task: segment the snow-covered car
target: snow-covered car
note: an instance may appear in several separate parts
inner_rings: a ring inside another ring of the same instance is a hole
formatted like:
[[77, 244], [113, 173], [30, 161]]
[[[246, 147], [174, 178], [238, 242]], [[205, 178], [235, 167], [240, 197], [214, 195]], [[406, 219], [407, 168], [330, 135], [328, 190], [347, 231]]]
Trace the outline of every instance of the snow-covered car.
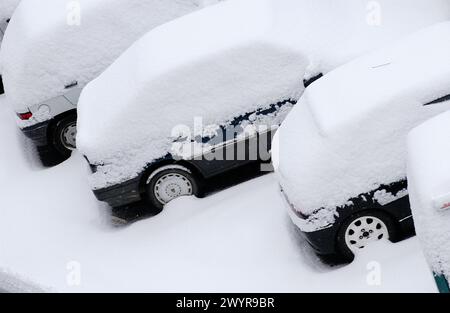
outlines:
[[[450, 110], [426, 122], [413, 130], [408, 137], [408, 177], [411, 206], [418, 236], [421, 242], [430, 265], [435, 275], [439, 288], [443, 292], [450, 292], [448, 283], [450, 276], [450, 151]], [[450, 95], [446, 98], [450, 100]]]
[[[354, 0], [338, 3], [334, 1], [285, 0], [231, 0], [173, 21], [151, 31], [128, 50], [110, 67], [84, 89], [80, 100], [78, 146], [89, 161], [93, 170], [91, 184], [98, 199], [117, 208], [146, 199], [158, 212], [168, 202], [180, 196], [201, 194], [202, 183], [206, 180], [248, 163], [267, 161], [273, 132], [280, 124], [311, 80], [365, 52], [438, 20], [448, 19], [449, 3], [440, 1], [433, 2], [441, 9], [422, 15], [423, 8], [428, 7], [429, 1], [415, 1], [416, 6], [405, 11], [399, 4], [410, 5], [408, 1], [382, 1], [387, 15], [381, 27], [371, 27], [359, 15], [366, 10], [366, 1]], [[414, 18], [420, 13], [422, 18]]]
[[413, 234], [414, 226], [408, 198], [406, 174], [406, 138], [409, 131], [422, 122], [450, 108], [448, 96], [450, 92], [450, 42], [441, 39], [450, 36], [450, 21], [429, 27], [392, 45], [357, 59], [335, 70], [309, 87], [306, 92], [282, 125], [275, 139], [273, 157], [284, 200], [288, 207], [291, 219], [318, 254], [327, 255], [338, 255], [351, 262], [355, 253], [373, 241], [389, 238], [396, 241]]
[[19, 125], [27, 137], [31, 138], [38, 148], [42, 160], [45, 165], [53, 165], [69, 157], [76, 144], [76, 107], [81, 90], [90, 81], [96, 77], [135, 41], [151, 29], [164, 23], [194, 11], [214, 1], [194, 0], [81, 0], [73, 1], [51, 0], [23, 0], [16, 10], [5, 37], [0, 54], [2, 76], [7, 99], [17, 113]]

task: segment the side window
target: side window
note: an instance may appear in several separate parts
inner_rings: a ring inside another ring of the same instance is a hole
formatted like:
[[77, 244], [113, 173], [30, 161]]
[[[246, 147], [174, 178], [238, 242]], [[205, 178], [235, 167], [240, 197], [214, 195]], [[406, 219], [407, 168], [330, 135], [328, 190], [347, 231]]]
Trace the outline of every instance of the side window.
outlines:
[[255, 136], [258, 132], [258, 128], [261, 124], [261, 129], [268, 130], [267, 125], [277, 124], [278, 126], [291, 107], [297, 102], [293, 100], [285, 100], [257, 110], [240, 115], [221, 125], [209, 125], [203, 128], [204, 132], [203, 135], [198, 135], [193, 138], [186, 136], [182, 136], [174, 140], [179, 143], [190, 141], [197, 144], [213, 146], [218, 145], [231, 140], [238, 139], [240, 136], [244, 138], [248, 136], [247, 131], [253, 132], [251, 127], [255, 127]]
[[316, 81], [323, 77], [323, 73], [320, 73], [316, 75], [307, 79], [304, 79], [303, 82], [305, 88], [307, 88]]
[[443, 97], [439, 98], [435, 100], [425, 104], [424, 106], [426, 106], [440, 103], [445, 102], [450, 100], [450, 94], [448, 95], [447, 95]]

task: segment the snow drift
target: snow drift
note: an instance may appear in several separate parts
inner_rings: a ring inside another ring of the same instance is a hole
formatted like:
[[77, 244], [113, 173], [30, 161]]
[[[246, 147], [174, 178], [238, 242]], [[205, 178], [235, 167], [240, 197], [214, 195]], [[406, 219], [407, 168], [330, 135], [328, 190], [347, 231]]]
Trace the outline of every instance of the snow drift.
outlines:
[[93, 176], [93, 188], [98, 189], [133, 178], [150, 162], [166, 155], [172, 142], [170, 135], [173, 128], [179, 124], [192, 125], [194, 117], [201, 116], [206, 124], [220, 124], [232, 118], [276, 102], [292, 98], [297, 100], [303, 91], [302, 80], [320, 72], [326, 72], [362, 53], [389, 42], [404, 34], [449, 17], [450, 5], [447, 1], [434, 0], [435, 7], [425, 10], [430, 5], [429, 1], [380, 1], [384, 14], [383, 24], [372, 26], [362, 17], [367, 11], [367, 1], [353, 0], [340, 4], [334, 1], [284, 0], [230, 0], [220, 5], [200, 11], [157, 28], [136, 43], [97, 79], [88, 85], [80, 98], [78, 146], [92, 163], [101, 165]]
[[282, 125], [276, 139], [278, 150], [274, 154], [277, 171], [281, 186], [294, 206], [305, 215], [309, 215], [320, 209], [320, 220], [333, 218], [336, 208], [347, 204], [349, 199], [376, 189], [380, 186], [396, 182], [406, 178], [406, 136], [410, 130], [427, 119], [450, 108], [450, 100], [425, 105], [450, 93], [450, 42], [442, 39], [450, 36], [450, 21], [430, 27], [404, 39], [398, 43], [355, 60], [335, 70], [310, 87]]

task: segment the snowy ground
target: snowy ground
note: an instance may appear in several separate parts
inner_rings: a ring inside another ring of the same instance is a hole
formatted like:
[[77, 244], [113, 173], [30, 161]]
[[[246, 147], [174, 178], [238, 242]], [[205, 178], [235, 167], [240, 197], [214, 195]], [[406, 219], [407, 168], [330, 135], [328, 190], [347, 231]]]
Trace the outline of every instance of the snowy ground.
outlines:
[[[228, 189], [204, 199], [181, 199], [169, 205], [163, 214], [122, 228], [110, 227], [106, 208], [97, 202], [87, 186], [85, 174], [87, 168], [81, 156], [76, 154], [67, 162], [53, 169], [41, 169], [35, 159], [32, 149], [15, 126], [13, 116], [4, 100], [0, 97], [0, 179], [1, 200], [0, 211], [0, 290], [15, 291], [108, 292], [112, 291], [175, 292], [361, 292], [435, 292], [436, 288], [416, 238], [397, 244], [383, 243], [369, 249], [349, 266], [331, 268], [319, 262], [306, 245], [295, 236], [277, 192], [274, 176], [268, 175]], [[378, 272], [381, 284], [377, 284]]]

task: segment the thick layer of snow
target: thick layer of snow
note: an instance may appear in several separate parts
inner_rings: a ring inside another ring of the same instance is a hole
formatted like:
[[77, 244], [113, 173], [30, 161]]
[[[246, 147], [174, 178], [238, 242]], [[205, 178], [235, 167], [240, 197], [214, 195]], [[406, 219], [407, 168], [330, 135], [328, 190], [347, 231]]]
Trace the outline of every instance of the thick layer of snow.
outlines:
[[277, 149], [274, 153], [281, 185], [295, 207], [305, 214], [312, 214], [316, 209], [325, 208], [332, 217], [336, 207], [345, 205], [349, 199], [376, 189], [383, 184], [389, 184], [406, 178], [406, 136], [410, 130], [424, 121], [450, 108], [450, 101], [424, 106], [429, 102], [450, 94], [450, 42], [442, 39], [450, 36], [450, 21], [433, 26], [408, 37], [391, 47], [382, 49], [351, 62], [330, 73], [309, 88], [283, 124], [276, 138]]
[[3, 30], [7, 25], [7, 20], [10, 19], [14, 11], [19, 4], [21, 0], [4, 0], [0, 1], [0, 47], [2, 42], [3, 36]]
[[[273, 175], [266, 176], [200, 200], [187, 198], [171, 203], [162, 215], [143, 221], [122, 229], [114, 229], [107, 224], [106, 210], [94, 198], [86, 181], [86, 165], [81, 155], [77, 154], [67, 162], [53, 169], [41, 169], [31, 165], [40, 163], [25, 150], [22, 136], [16, 128], [13, 116], [0, 97], [0, 141], [6, 149], [0, 150], [0, 189], [2, 193], [2, 204], [0, 208], [0, 290], [15, 291], [36, 291], [35, 282], [47, 290], [75, 292], [249, 292], [437, 292], [436, 288], [417, 240], [413, 239], [396, 245], [382, 243], [366, 251], [351, 265], [341, 268], [329, 268], [321, 264], [304, 243], [298, 242], [282, 207]], [[377, 286], [377, 272], [381, 281]]]
[[450, 192], [450, 143], [449, 139], [450, 133], [450, 111], [428, 121], [415, 129], [410, 134], [408, 140], [408, 174], [410, 198], [417, 232], [433, 270], [437, 273], [443, 273], [450, 278], [450, 200], [449, 196]]
[[105, 164], [93, 175], [92, 184], [94, 188], [102, 188], [134, 177], [150, 162], [166, 155], [171, 149], [173, 128], [179, 125], [192, 126], [195, 117], [202, 117], [205, 126], [222, 124], [233, 118], [277, 102], [289, 99], [297, 100], [303, 91], [302, 81], [304, 77], [319, 72], [326, 72], [368, 50], [391, 41], [406, 33], [450, 17], [450, 3], [446, 1], [409, 1], [398, 0], [381, 1], [382, 21], [379, 25], [372, 25], [363, 18], [368, 14], [367, 1], [355, 0], [339, 3], [329, 0], [320, 1], [300, 0], [232, 0], [177, 20], [151, 31], [136, 43], [97, 79], [89, 84], [82, 94], [80, 101], [78, 147], [95, 164]]
[[2, 0], [0, 4], [0, 21], [3, 21], [7, 19], [11, 18], [12, 15], [14, 11], [19, 4], [21, 0]]
[[97, 76], [108, 66], [127, 48], [150, 29], [200, 8], [212, 1], [192, 0], [85, 0], [69, 1], [61, 0], [23, 0], [18, 7], [5, 35], [0, 57], [6, 93], [10, 102], [16, 110], [23, 110], [30, 106], [66, 93], [65, 86], [77, 81], [80, 88]]

